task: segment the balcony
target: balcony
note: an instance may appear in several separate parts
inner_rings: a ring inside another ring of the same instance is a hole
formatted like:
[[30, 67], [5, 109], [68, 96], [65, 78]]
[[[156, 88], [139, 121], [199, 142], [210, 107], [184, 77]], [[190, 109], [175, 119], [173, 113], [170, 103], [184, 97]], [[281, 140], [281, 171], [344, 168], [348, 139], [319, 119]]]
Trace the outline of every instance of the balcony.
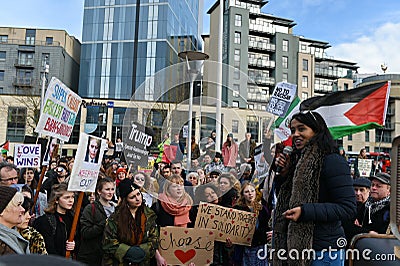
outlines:
[[250, 41], [249, 44], [249, 48], [260, 51], [268, 51], [273, 52], [277, 49], [276, 48], [275, 44], [268, 43], [264, 42], [260, 42]]
[[338, 78], [339, 78], [337, 71], [333, 70], [325, 69], [316, 68], [315, 71], [315, 75], [319, 77]]
[[273, 77], [257, 76], [250, 76], [248, 77], [252, 80], [248, 82], [252, 83], [254, 82], [258, 85], [262, 85], [273, 86], [275, 83], [275, 79]]
[[33, 60], [24, 60], [16, 59], [14, 65], [17, 68], [34, 68], [33, 63], [34, 63]]
[[263, 25], [250, 23], [249, 26], [249, 30], [251, 31], [258, 32], [262, 33], [275, 34], [275, 28], [271, 25]]
[[249, 66], [264, 68], [275, 68], [275, 61], [270, 60], [266, 60], [253, 58], [249, 58]]
[[35, 85], [35, 79], [31, 78], [15, 78], [13, 82], [13, 86], [18, 87], [34, 87]]

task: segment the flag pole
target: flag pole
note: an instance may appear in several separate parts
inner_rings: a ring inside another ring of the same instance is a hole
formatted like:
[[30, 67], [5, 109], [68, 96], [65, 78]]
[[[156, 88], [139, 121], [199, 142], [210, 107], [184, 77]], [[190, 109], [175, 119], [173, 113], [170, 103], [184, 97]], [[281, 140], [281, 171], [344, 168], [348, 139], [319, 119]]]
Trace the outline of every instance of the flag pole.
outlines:
[[[35, 213], [35, 208], [38, 198], [42, 183], [43, 183], [43, 181], [47, 166], [43, 165], [42, 166], [41, 172], [40, 176], [35, 193], [33, 201], [32, 210], [31, 208], [32, 213]], [[48, 196], [50, 196], [49, 194]]]

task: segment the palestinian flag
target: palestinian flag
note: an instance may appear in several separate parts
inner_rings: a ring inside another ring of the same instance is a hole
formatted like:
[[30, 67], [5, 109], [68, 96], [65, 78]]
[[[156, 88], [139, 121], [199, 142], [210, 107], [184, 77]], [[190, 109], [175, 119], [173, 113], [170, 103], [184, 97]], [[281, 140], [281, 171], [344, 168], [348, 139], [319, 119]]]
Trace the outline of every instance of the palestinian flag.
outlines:
[[6, 141], [6, 142], [0, 145], [0, 148], [5, 151], [9, 151], [9, 141]]
[[347, 91], [334, 92], [324, 96], [310, 98], [302, 102], [300, 106], [300, 111], [305, 111], [309, 110], [318, 112], [324, 118], [331, 133], [335, 140], [344, 136], [374, 128], [381, 128], [384, 126], [388, 104], [391, 83], [389, 81], [369, 85], [364, 87], [352, 89]]

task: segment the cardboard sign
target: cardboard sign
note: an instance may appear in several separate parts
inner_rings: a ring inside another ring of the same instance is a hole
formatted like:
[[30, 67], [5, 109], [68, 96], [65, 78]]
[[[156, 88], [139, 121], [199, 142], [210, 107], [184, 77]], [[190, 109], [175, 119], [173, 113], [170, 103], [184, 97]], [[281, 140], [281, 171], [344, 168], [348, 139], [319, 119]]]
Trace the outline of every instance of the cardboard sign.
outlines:
[[253, 236], [255, 229], [257, 219], [257, 215], [254, 213], [247, 212], [231, 208], [227, 208], [213, 204], [201, 202], [198, 211], [194, 227], [197, 228], [213, 229], [218, 231], [216, 237], [216, 241], [225, 242], [228, 237], [231, 239], [232, 243], [242, 245], [251, 246]]
[[64, 141], [68, 142], [74, 126], [75, 122], [82, 100], [80, 96], [75, 93], [59, 80], [53, 76], [48, 86], [45, 98], [43, 109], [38, 123], [35, 132], [40, 133], [47, 136], [51, 136]]
[[68, 184], [68, 191], [95, 192], [95, 189], [102, 160], [104, 152], [107, 146], [106, 140], [93, 136], [88, 135], [82, 132], [81, 132], [77, 151], [69, 183]]
[[360, 177], [369, 177], [371, 172], [373, 159], [358, 159], [358, 168], [360, 175]]
[[33, 168], [40, 167], [41, 151], [41, 145], [39, 144], [15, 144], [14, 149], [14, 155], [15, 165], [19, 168], [31, 167]]
[[192, 261], [196, 265], [209, 265], [213, 259], [214, 241], [216, 234], [215, 230], [205, 229], [199, 229], [168, 226], [170, 227], [161, 227], [160, 230], [159, 249], [161, 254], [166, 260], [168, 265], [189, 265]]
[[148, 164], [149, 151], [147, 150], [150, 146], [154, 137], [146, 132], [146, 128], [142, 125], [138, 123], [132, 122], [130, 127], [127, 132], [128, 133], [124, 138], [124, 154], [128, 165], [130, 165], [146, 167]]
[[286, 114], [288, 109], [296, 94], [297, 85], [283, 82], [279, 82], [276, 86], [270, 99], [268, 107], [267, 106], [267, 111], [275, 115], [277, 115], [281, 117], [285, 117]]

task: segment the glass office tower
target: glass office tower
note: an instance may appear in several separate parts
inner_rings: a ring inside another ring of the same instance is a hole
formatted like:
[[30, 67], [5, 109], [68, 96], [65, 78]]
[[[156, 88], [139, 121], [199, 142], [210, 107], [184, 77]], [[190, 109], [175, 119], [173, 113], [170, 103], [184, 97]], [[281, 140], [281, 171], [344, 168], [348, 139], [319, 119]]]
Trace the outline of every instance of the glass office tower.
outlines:
[[[134, 95], [134, 100], [146, 100], [151, 101], [157, 99], [164, 91], [155, 91], [151, 78], [157, 71], [179, 62], [178, 53], [187, 50], [200, 50], [202, 45], [199, 30], [199, 21], [200, 7], [199, 0], [85, 0], [84, 9], [81, 62], [79, 89], [79, 95], [85, 98], [104, 99], [130, 99]], [[144, 82], [143, 91], [135, 93], [137, 88]]]

